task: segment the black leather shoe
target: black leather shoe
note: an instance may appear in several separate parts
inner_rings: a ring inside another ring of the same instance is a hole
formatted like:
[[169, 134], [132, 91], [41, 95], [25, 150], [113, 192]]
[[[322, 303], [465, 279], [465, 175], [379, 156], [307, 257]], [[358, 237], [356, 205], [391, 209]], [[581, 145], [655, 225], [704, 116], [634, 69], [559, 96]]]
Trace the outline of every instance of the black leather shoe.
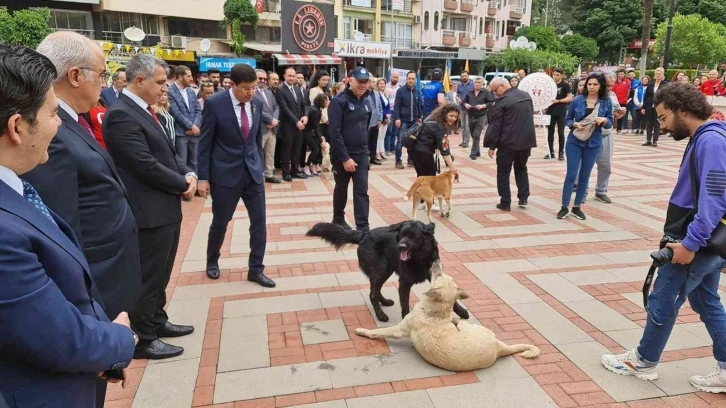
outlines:
[[520, 199], [518, 203], [518, 206], [522, 207], [526, 207], [528, 204], [528, 200], [524, 199]]
[[207, 264], [206, 275], [211, 279], [217, 280], [220, 276], [220, 270], [219, 266], [217, 262], [208, 262]]
[[157, 360], [170, 358], [178, 356], [182, 354], [184, 349], [181, 347], [168, 344], [158, 339], [151, 342], [144, 342], [137, 345], [135, 349], [133, 359], [150, 359]]
[[292, 176], [288, 174], [286, 174], [283, 176], [283, 180], [287, 182], [292, 182]]
[[332, 223], [340, 226], [345, 229], [349, 230], [353, 229], [347, 223], [346, 221], [342, 220], [333, 220]]
[[268, 183], [277, 184], [281, 183], [281, 180], [274, 177], [266, 177], [265, 180]]
[[375, 165], [382, 165], [382, 162], [378, 160], [374, 159], [372, 160], [370, 160], [370, 164]]
[[157, 337], [179, 337], [183, 336], [188, 335], [194, 332], [194, 327], [192, 326], [177, 325], [170, 323], [168, 320], [163, 327], [157, 331]]
[[506, 206], [500, 203], [501, 204], [497, 204], [496, 207], [497, 208], [500, 210], [505, 211], [511, 211], [511, 206]]
[[301, 172], [297, 172], [299, 173], [296, 173], [291, 176], [292, 178], [301, 179], [307, 179], [308, 177], [305, 173]]
[[251, 282], [255, 282], [264, 287], [270, 288], [274, 288], [276, 286], [275, 282], [267, 277], [262, 273], [258, 274], [249, 274], [248, 273], [247, 280]]

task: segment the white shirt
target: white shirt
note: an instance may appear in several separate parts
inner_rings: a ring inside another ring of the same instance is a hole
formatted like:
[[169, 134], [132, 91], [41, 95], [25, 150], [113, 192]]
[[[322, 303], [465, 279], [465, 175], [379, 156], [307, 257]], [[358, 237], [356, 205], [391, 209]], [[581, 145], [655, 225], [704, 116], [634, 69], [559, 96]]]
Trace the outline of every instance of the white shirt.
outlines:
[[23, 184], [20, 178], [17, 176], [15, 172], [4, 166], [0, 165], [0, 181], [2, 181], [9, 186], [20, 195], [23, 196]]
[[186, 87], [182, 88], [181, 86], [177, 85], [177, 86], [179, 90], [188, 109], [190, 109], [188, 93], [186, 91], [187, 88]]
[[147, 103], [142, 99], [126, 88], [123, 91], [122, 90], [123, 94], [127, 96], [151, 116], [152, 115], [148, 108], [149, 108], [149, 104]]
[[[241, 108], [241, 104], [234, 95], [231, 88], [229, 92], [232, 102], [235, 108], [234, 110], [240, 130], [242, 125]], [[251, 131], [252, 123], [252, 101], [245, 103], [245, 110], [248, 120], [248, 124]]]
[[78, 122], [78, 117], [79, 117], [78, 113], [73, 110], [68, 104], [59, 98], [57, 98], [57, 102], [58, 102], [60, 108], [62, 109], [77, 122]]
[[397, 83], [396, 85], [392, 85], [389, 83], [386, 87], [385, 91], [390, 105], [393, 106], [395, 101], [395, 97], [398, 89], [401, 87], [401, 83]]

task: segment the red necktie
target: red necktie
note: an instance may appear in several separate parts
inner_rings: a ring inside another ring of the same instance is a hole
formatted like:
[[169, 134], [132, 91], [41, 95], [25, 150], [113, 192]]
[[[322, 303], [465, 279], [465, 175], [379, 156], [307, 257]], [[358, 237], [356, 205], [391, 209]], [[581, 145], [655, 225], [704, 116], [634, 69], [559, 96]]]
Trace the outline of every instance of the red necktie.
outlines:
[[240, 103], [241, 111], [240, 118], [241, 116], [241, 132], [243, 140], [245, 144], [248, 142], [250, 128], [249, 119], [247, 115], [245, 107], [247, 105], [244, 103]]
[[89, 135], [94, 136], [93, 132], [91, 127], [85, 119], [84, 117], [79, 115], [78, 118], [78, 122], [83, 129], [86, 130]]
[[161, 124], [154, 110], [151, 105], [147, 105], [149, 106], [147, 108], [151, 115], [159, 126], [161, 127]]

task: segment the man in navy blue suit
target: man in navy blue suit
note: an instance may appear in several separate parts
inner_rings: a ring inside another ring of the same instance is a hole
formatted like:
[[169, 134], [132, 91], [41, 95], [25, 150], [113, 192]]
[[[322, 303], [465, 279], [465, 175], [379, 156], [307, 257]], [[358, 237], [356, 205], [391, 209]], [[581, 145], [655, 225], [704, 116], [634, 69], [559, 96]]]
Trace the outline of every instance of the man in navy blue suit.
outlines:
[[188, 67], [180, 65], [175, 68], [175, 82], [168, 87], [168, 94], [170, 105], [170, 112], [175, 120], [175, 143], [177, 155], [180, 161], [186, 165], [193, 171], [197, 171], [198, 141], [200, 132], [202, 108], [199, 103], [195, 92], [190, 88], [193, 78], [191, 71]]
[[56, 77], [56, 69], [49, 59], [27, 48], [0, 46], [0, 135], [0, 390], [2, 397], [10, 408], [39, 407], [93, 407], [96, 399], [96, 377], [101, 376], [112, 381], [110, 375], [122, 377], [133, 356], [136, 336], [129, 327], [128, 316], [123, 312], [112, 323], [92, 296], [95, 284], [80, 246], [68, 224], [46, 207], [34, 187], [19, 177], [48, 160], [48, 147], [61, 122], [57, 115], [59, 108], [52, 85]]
[[198, 192], [205, 198], [211, 188], [213, 220], [209, 232], [207, 252], [207, 277], [218, 280], [220, 273], [218, 261], [228, 224], [232, 218], [241, 197], [249, 214], [250, 226], [250, 247], [248, 280], [266, 287], [274, 287], [275, 283], [264, 275], [264, 256], [266, 244], [266, 223], [265, 194], [263, 180], [263, 149], [262, 145], [264, 126], [262, 122], [262, 102], [253, 96], [257, 86], [257, 78], [255, 70], [247, 64], [236, 64], [231, 71], [232, 86], [229, 91], [217, 93], [205, 101], [199, 147], [199, 175]]
[[124, 68], [120, 68], [112, 74], [112, 86], [105, 88], [101, 93], [101, 98], [107, 108], [111, 106], [118, 98], [118, 97], [127, 84], [126, 74]]

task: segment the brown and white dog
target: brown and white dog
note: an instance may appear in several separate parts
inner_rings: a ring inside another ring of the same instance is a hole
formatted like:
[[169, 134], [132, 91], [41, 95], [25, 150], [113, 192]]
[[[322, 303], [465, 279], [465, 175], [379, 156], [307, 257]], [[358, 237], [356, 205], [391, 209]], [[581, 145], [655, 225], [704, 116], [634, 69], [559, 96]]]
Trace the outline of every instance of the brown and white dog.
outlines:
[[523, 344], [508, 345], [497, 339], [492, 331], [483, 326], [469, 323], [452, 314], [453, 305], [459, 299], [465, 299], [469, 296], [457, 286], [453, 278], [443, 272], [441, 261], [437, 259], [431, 269], [431, 289], [425, 292], [420, 302], [415, 305], [413, 311], [405, 316], [401, 322], [395, 326], [370, 330], [361, 328], [356, 329], [355, 334], [372, 339], [383, 338], [410, 338], [417, 352], [428, 362], [443, 369], [453, 371], [468, 371], [487, 368], [494, 364], [498, 358], [516, 353], [526, 358], [536, 358], [541, 352], [535, 345]]
[[330, 156], [330, 145], [325, 140], [325, 138], [322, 138], [321, 148], [322, 156], [322, 162], [320, 176], [325, 178], [329, 180], [333, 177], [331, 161]]
[[[413, 199], [411, 219], [416, 220], [416, 213], [418, 204], [422, 199], [427, 207], [427, 215], [429, 222], [433, 222], [431, 216], [434, 198], [438, 198], [439, 210], [442, 217], [448, 218], [452, 207], [450, 199], [453, 187], [453, 180], [459, 181], [459, 176], [458, 172], [447, 171], [435, 176], [422, 176], [418, 177], [409, 190], [404, 200]], [[442, 203], [442, 198], [447, 202], [447, 208], [445, 212]]]

